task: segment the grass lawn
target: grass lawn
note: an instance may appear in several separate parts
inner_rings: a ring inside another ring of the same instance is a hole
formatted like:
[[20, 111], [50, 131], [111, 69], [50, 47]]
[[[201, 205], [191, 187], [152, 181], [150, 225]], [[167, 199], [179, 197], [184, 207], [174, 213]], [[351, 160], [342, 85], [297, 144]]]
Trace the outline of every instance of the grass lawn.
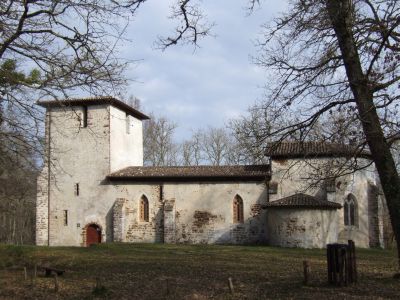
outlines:
[[[348, 287], [332, 287], [327, 285], [325, 250], [287, 249], [261, 246], [177, 245], [153, 244], [104, 244], [99, 246], [87, 248], [59, 247], [50, 248], [29, 246], [21, 247], [0, 245], [0, 299], [94, 299], [98, 298], [115, 299], [239, 299], [294, 298], [332, 299], [367, 298], [400, 298], [400, 280], [391, 278], [397, 269], [395, 251], [356, 249], [359, 283]], [[43, 272], [39, 272], [35, 283], [31, 282], [32, 266], [36, 263], [40, 265], [49, 264], [53, 267], [66, 270], [65, 274], [58, 277], [59, 287], [58, 293], [54, 291], [55, 279], [43, 277]], [[311, 277], [309, 286], [302, 286], [304, 259], [309, 260], [311, 267]], [[230, 293], [227, 281], [231, 276], [234, 287], [234, 294]], [[28, 280], [24, 278], [23, 266], [27, 266]], [[100, 279], [101, 285], [95, 290], [96, 278]]]

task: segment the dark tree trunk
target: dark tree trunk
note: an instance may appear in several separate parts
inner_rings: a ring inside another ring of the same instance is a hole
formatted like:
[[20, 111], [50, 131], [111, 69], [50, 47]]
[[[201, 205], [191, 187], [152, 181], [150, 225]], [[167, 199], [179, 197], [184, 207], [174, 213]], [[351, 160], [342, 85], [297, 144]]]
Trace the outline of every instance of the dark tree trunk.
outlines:
[[357, 48], [352, 31], [352, 12], [351, 1], [347, 0], [326, 0], [327, 9], [336, 35], [343, 59], [346, 72], [349, 82], [358, 110], [363, 128], [375, 165], [377, 169], [383, 190], [386, 199], [393, 228], [396, 237], [399, 265], [400, 267], [400, 179], [388, 144], [383, 132], [373, 99], [373, 86], [363, 72]]

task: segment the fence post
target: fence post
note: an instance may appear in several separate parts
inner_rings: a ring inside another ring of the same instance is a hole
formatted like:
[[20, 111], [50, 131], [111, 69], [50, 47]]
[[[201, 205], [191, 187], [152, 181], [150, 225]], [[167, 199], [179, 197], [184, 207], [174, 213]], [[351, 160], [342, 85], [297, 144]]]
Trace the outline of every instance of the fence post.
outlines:
[[306, 260], [304, 260], [303, 263], [304, 282], [304, 285], [308, 285], [309, 279], [310, 266], [308, 261]]
[[56, 293], [60, 290], [59, 289], [58, 276], [56, 272], [54, 278], [55, 287], [54, 289]]
[[234, 294], [234, 289], [233, 282], [231, 277], [228, 278], [228, 283], [231, 294]]
[[350, 261], [352, 277], [352, 282], [356, 283], [357, 281], [357, 272], [356, 259], [355, 248], [355, 244], [353, 240], [349, 240], [348, 243], [349, 247], [350, 255], [351, 260]]
[[333, 279], [332, 278], [332, 273], [331, 256], [331, 248], [332, 248], [331, 244], [327, 244], [327, 263], [328, 279], [328, 283], [330, 283], [331, 284]]

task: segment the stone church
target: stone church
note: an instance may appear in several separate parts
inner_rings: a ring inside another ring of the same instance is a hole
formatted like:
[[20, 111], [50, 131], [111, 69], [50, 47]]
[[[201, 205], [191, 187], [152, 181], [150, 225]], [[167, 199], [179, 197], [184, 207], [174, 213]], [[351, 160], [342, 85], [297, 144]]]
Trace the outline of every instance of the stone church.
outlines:
[[319, 143], [283, 143], [266, 151], [270, 163], [266, 165], [143, 167], [143, 147], [142, 122], [149, 117], [113, 97], [102, 97], [58, 101], [42, 101], [37, 104], [46, 108], [45, 136], [46, 142], [45, 163], [38, 181], [36, 224], [36, 241], [37, 245], [62, 246], [87, 246], [97, 243], [117, 242], [142, 243], [264, 244], [287, 247], [322, 248], [328, 243], [353, 239], [358, 247], [383, 246], [383, 222], [384, 200], [379, 192], [376, 174], [368, 153], [360, 152], [355, 160], [366, 163], [363, 169], [331, 180], [308, 186], [310, 174], [327, 164], [335, 167], [355, 153], [349, 146]]

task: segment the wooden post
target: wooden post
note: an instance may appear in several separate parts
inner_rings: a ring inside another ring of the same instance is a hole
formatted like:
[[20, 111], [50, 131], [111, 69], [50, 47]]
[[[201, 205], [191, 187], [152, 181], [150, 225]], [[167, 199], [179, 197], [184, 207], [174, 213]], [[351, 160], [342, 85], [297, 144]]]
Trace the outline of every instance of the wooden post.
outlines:
[[34, 267], [33, 281], [33, 285], [36, 285], [37, 271], [37, 264], [35, 264]]
[[355, 245], [354, 241], [350, 240], [348, 242], [350, 253], [351, 261], [352, 277], [352, 282], [356, 283], [357, 281], [357, 273], [356, 260], [355, 249]]
[[341, 284], [347, 286], [348, 284], [348, 262], [347, 258], [348, 254], [348, 247], [344, 246], [344, 248], [342, 245], [340, 252], [341, 260], [342, 268], [341, 266], [342, 274], [342, 280]]
[[333, 246], [332, 244], [328, 244], [327, 247], [327, 259], [328, 277], [328, 283], [332, 284], [333, 282], [333, 265], [332, 252]]
[[339, 267], [337, 261], [338, 253], [337, 249], [338, 250], [336, 243], [334, 246], [333, 244], [332, 255], [332, 263], [333, 281], [334, 284], [337, 284], [338, 280], [337, 276], [338, 268]]
[[95, 289], [100, 289], [101, 287], [101, 281], [99, 277], [96, 277], [96, 284]]
[[59, 291], [58, 275], [56, 274], [55, 273], [54, 278], [55, 287], [54, 289], [56, 293]]
[[169, 295], [170, 291], [169, 286], [169, 281], [170, 280], [166, 279], [166, 295]]
[[228, 283], [231, 295], [232, 294], [234, 294], [234, 287], [233, 282], [231, 277], [228, 278]]
[[24, 276], [25, 282], [27, 279], [27, 269], [28, 268], [24, 267]]
[[344, 280], [343, 276], [344, 268], [343, 254], [342, 249], [338, 248], [337, 255], [338, 253], [338, 262], [339, 280], [338, 285], [340, 286], [342, 285]]
[[35, 281], [33, 272], [32, 272], [29, 277], [30, 279], [30, 286], [33, 287], [35, 286]]
[[308, 285], [309, 280], [310, 266], [308, 261], [306, 260], [304, 260], [303, 263], [304, 283], [303, 281], [304, 285]]
[[357, 273], [356, 262], [355, 249], [355, 245], [354, 241], [350, 240], [348, 241], [349, 257], [349, 263], [350, 275], [351, 283], [356, 283], [357, 281]]
[[349, 248], [350, 247], [346, 247], [345, 256], [345, 284], [346, 286], [351, 283], [352, 283], [352, 274], [351, 257], [351, 252]]

